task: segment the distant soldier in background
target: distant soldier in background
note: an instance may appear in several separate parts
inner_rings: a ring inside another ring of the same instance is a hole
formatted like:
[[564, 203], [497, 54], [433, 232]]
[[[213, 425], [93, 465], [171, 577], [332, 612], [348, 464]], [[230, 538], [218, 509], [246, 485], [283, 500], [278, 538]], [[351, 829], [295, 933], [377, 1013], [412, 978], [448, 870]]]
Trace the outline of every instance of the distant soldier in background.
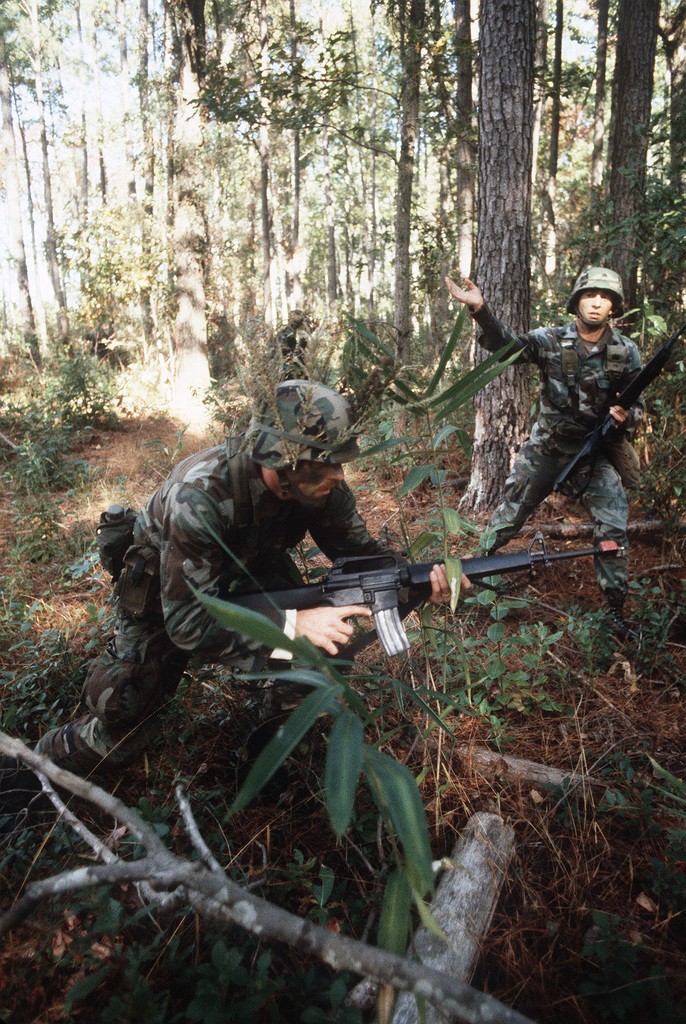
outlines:
[[[540, 371], [540, 415], [518, 456], [505, 486], [503, 501], [490, 518], [487, 529], [497, 531], [491, 550], [497, 550], [515, 536], [540, 503], [550, 494], [557, 476], [580, 449], [599, 417], [609, 412], [617, 426], [615, 441], [572, 483], [594, 525], [595, 543], [613, 539], [624, 549], [625, 556], [610, 560], [595, 559], [596, 580], [608, 603], [615, 633], [623, 639], [635, 632], [624, 618], [628, 568], [628, 506], [624, 486], [638, 487], [638, 458], [630, 442], [646, 411], [641, 398], [628, 411], [612, 402], [642, 368], [638, 347], [610, 325], [610, 318], [622, 316], [624, 300], [622, 281], [617, 273], [605, 267], [589, 267], [579, 275], [567, 304], [567, 312], [575, 318], [560, 328], [539, 328], [516, 338], [520, 361], [535, 363]], [[453, 297], [466, 305], [481, 330], [476, 340], [489, 351], [496, 351], [516, 336], [491, 313], [478, 286], [466, 278], [464, 289], [446, 277], [447, 288]]]
[[307, 376], [304, 364], [304, 357], [312, 332], [317, 325], [310, 315], [299, 309], [293, 309], [289, 314], [287, 323], [277, 331], [276, 338], [280, 346], [283, 359], [285, 376], [294, 379], [301, 379]]

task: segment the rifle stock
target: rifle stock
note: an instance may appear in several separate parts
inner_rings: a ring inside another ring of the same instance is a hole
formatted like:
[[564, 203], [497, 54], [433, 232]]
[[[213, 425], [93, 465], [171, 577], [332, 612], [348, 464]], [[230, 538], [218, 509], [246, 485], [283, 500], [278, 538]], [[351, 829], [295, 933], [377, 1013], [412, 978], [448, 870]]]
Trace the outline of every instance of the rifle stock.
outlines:
[[[571, 484], [574, 477], [586, 464], [590, 464], [600, 450], [604, 439], [610, 430], [616, 429], [616, 422], [609, 412], [600, 418], [593, 430], [587, 437], [580, 451], [574, 456], [557, 477], [553, 486], [553, 491], [569, 497], [577, 497], [584, 491], [575, 491]], [[661, 372], [666, 364], [671, 352], [671, 348], [686, 330], [686, 322], [672, 335], [611, 404], [618, 405], [627, 410], [635, 403], [645, 389]]]
[[[273, 608], [298, 610], [326, 606], [368, 605], [373, 613], [374, 627], [351, 642], [340, 653], [341, 658], [347, 660], [379, 636], [389, 657], [410, 649], [410, 644], [401, 621], [411, 610], [426, 600], [431, 594], [430, 572], [435, 564], [444, 564], [442, 560], [412, 564], [401, 562], [390, 554], [376, 556], [341, 558], [334, 562], [329, 573], [316, 583], [285, 590], [229, 595], [229, 600], [239, 606], [259, 611]], [[615, 542], [607, 541], [594, 548], [552, 553], [547, 552], [542, 535], [537, 533], [528, 549], [499, 554], [461, 559], [462, 572], [470, 581], [481, 582], [495, 576], [526, 571], [533, 575], [536, 566], [547, 567], [551, 562], [587, 556], [616, 557], [622, 550]], [[409, 598], [401, 602], [400, 597], [402, 591], [409, 591]]]

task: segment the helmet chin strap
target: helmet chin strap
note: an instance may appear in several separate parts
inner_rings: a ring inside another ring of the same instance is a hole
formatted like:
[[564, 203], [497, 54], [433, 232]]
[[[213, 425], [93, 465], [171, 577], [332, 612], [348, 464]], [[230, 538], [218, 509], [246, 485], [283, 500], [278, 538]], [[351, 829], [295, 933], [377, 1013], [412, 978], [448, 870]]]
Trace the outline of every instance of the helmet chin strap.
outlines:
[[590, 321], [583, 316], [580, 311], [577, 304], [576, 316], [584, 325], [593, 330], [597, 330], [603, 328], [608, 324], [611, 314], [602, 321]]
[[313, 498], [306, 496], [295, 483], [288, 478], [285, 468], [280, 468], [277, 471], [282, 498], [291, 498], [306, 507], [317, 508], [323, 507], [326, 503], [328, 496]]

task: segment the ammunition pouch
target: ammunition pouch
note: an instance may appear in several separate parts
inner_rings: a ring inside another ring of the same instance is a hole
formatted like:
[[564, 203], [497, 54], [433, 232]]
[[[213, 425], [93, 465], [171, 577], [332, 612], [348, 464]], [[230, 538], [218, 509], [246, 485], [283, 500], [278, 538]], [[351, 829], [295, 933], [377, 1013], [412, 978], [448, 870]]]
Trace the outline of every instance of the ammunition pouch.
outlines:
[[[619, 474], [624, 487], [628, 489], [635, 489], [639, 487], [640, 481], [640, 461], [637, 453], [628, 437], [624, 433], [615, 438], [606, 434], [604, 446], [607, 456]], [[610, 435], [614, 432], [610, 431]]]
[[124, 568], [117, 585], [116, 592], [118, 596], [118, 608], [121, 614], [134, 620], [140, 620], [155, 614], [162, 615], [160, 588], [160, 556], [158, 551], [148, 545], [141, 544], [129, 547], [124, 558]]
[[114, 582], [118, 580], [124, 564], [124, 557], [128, 549], [133, 543], [133, 536], [134, 526], [138, 513], [130, 508], [124, 508], [120, 505], [111, 505], [106, 511], [101, 514], [96, 531], [96, 537], [100, 563], [111, 575]]

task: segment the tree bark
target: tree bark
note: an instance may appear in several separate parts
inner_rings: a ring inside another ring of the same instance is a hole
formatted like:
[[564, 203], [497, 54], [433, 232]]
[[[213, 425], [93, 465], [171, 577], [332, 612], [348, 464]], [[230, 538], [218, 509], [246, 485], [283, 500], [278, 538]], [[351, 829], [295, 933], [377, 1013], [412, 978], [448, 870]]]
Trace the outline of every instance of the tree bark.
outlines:
[[17, 302], [22, 340], [35, 363], [40, 363], [40, 352], [30, 289], [22, 222], [19, 177], [13, 127], [9, 61], [6, 39], [0, 28], [0, 102], [2, 117], [2, 165], [4, 169], [4, 181], [9, 217], [9, 248], [16, 271], [18, 288]]
[[472, 88], [473, 83], [472, 64], [473, 59], [471, 29], [470, 5], [469, 0], [454, 0], [454, 18], [456, 45], [458, 49], [458, 71], [455, 93], [456, 115], [459, 123], [455, 156], [456, 176], [456, 201], [458, 220], [458, 256], [460, 273], [470, 276], [472, 272], [474, 226], [474, 182], [475, 149], [472, 136], [473, 130], [472, 125], [473, 111]]
[[412, 201], [415, 155], [417, 140], [420, 95], [421, 59], [425, 13], [425, 0], [409, 0], [409, 10], [403, 9], [401, 15], [401, 36], [400, 55], [402, 67], [400, 105], [400, 149], [397, 179], [395, 237], [395, 322], [397, 357], [403, 365], [411, 362], [411, 263], [410, 250]]
[[594, 113], [594, 132], [591, 171], [591, 187], [598, 189], [602, 184], [603, 179], [604, 119], [605, 115], [606, 71], [608, 33], [609, 0], [597, 0], [597, 35], [596, 58], [596, 79]]
[[618, 12], [618, 31], [614, 81], [609, 183], [609, 195], [612, 205], [612, 222], [619, 226], [620, 232], [611, 254], [611, 266], [624, 277], [626, 291], [625, 309], [634, 309], [637, 304], [637, 279], [636, 240], [639, 230], [639, 217], [644, 203], [648, 141], [660, 0], [620, 0]]
[[[480, 18], [479, 157], [477, 261], [476, 279], [495, 314], [518, 333], [528, 330], [529, 302], [534, 53], [535, 49], [535, 7], [527, 0], [516, 0], [503, 6], [499, 0], [482, 0]], [[476, 514], [495, 506], [510, 470], [511, 455], [524, 438], [528, 425], [529, 402], [526, 370], [511, 366], [475, 397], [475, 426], [470, 483], [461, 506]]]
[[273, 259], [273, 221], [270, 200], [270, 177], [269, 102], [265, 89], [265, 85], [269, 72], [269, 27], [266, 0], [261, 0], [259, 21], [260, 63], [262, 80], [261, 91], [261, 99], [262, 115], [259, 128], [260, 176], [260, 187], [262, 223], [263, 273], [263, 294], [265, 323], [273, 324], [276, 318], [275, 299], [275, 279]]
[[204, 21], [204, 0], [179, 0], [176, 7], [180, 21], [181, 62], [174, 133], [174, 176], [177, 198], [174, 223], [175, 289], [177, 312], [174, 336], [175, 373], [174, 411], [192, 427], [201, 429], [207, 421], [207, 411], [203, 408], [200, 396], [210, 383], [207, 341], [205, 286], [205, 254], [207, 246], [207, 233], [202, 186], [202, 157], [204, 142], [204, 120], [197, 102], [204, 73], [205, 26]]
[[153, 324], [151, 294], [151, 289], [147, 281], [147, 273], [151, 257], [151, 238], [153, 223], [153, 207], [155, 172], [154, 143], [149, 106], [148, 41], [148, 0], [139, 0], [139, 20], [138, 43], [139, 57], [138, 90], [144, 153], [144, 194], [141, 225], [141, 253], [146, 283], [141, 288], [140, 297], [141, 321], [146, 347], [151, 348], [153, 339]]

